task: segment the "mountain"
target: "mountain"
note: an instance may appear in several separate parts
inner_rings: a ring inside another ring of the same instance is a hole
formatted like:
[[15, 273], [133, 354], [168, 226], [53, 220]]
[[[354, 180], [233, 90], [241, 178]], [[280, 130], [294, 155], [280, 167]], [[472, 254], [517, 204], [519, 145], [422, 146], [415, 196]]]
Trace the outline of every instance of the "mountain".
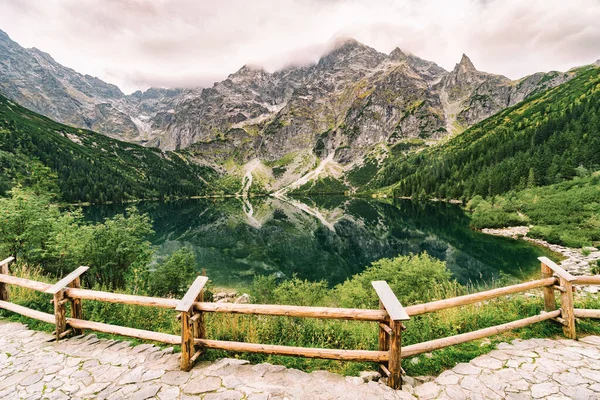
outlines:
[[271, 190], [293, 190], [320, 177], [329, 176], [343, 181], [347, 187], [355, 186], [344, 178], [345, 173], [367, 164], [378, 164], [390, 154], [427, 146], [450, 134], [454, 134], [534, 94], [567, 81], [574, 74], [553, 72], [535, 74], [517, 81], [478, 71], [465, 54], [452, 72], [448, 72], [434, 63], [396, 49], [389, 54], [384, 54], [353, 39], [339, 39], [317, 63], [306, 66], [293, 66], [273, 73], [251, 66], [245, 66], [224, 80], [204, 89], [151, 89], [126, 96], [116, 87], [93, 77], [82, 75], [55, 62], [50, 56], [35, 49], [24, 49], [2, 32], [0, 36], [0, 90], [19, 104], [63, 123], [100, 132], [114, 138], [166, 150], [186, 149], [193, 155], [222, 172], [241, 177], [251, 173], [255, 178], [252, 184]]
[[471, 198], [478, 195], [485, 197], [522, 189], [559, 183], [577, 176], [584, 176], [600, 168], [600, 67], [592, 65], [571, 71], [573, 78], [560, 86], [537, 94], [482, 121], [444, 143], [416, 154], [398, 156], [389, 158], [367, 187], [374, 188], [392, 185], [395, 195], [406, 196], [448, 198]]
[[69, 202], [89, 201], [94, 202], [121, 201], [135, 199], [201, 195], [213, 190], [215, 186], [210, 183], [218, 176], [211, 168], [197, 164], [190, 156], [183, 153], [166, 152], [112, 139], [104, 135], [60, 124], [20, 106], [0, 94], [0, 194], [9, 189], [15, 181], [20, 184], [35, 180], [43, 171], [42, 166], [48, 168], [58, 176], [58, 187], [62, 200]]

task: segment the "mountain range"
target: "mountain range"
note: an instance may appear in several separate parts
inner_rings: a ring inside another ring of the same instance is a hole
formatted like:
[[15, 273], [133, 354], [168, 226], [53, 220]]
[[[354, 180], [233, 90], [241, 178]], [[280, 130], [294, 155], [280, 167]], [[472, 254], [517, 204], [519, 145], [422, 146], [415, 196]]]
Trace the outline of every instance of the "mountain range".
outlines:
[[10, 99], [29, 109], [66, 124], [95, 131], [119, 140], [167, 150], [185, 150], [200, 164], [207, 165], [223, 174], [242, 177], [240, 186], [252, 185], [280, 193], [299, 188], [316, 179], [329, 176], [342, 182], [348, 189], [357, 186], [346, 176], [367, 164], [379, 166], [389, 155], [418, 150], [461, 132], [471, 126], [531, 96], [568, 81], [575, 75], [574, 71], [538, 73], [514, 81], [502, 76], [479, 71], [465, 54], [451, 71], [447, 71], [436, 64], [396, 49], [387, 55], [352, 39], [340, 40], [313, 65], [295, 66], [272, 72], [247, 65], [209, 88], [154, 88], [126, 95], [116, 86], [60, 65], [50, 55], [34, 48], [26, 50], [0, 30], [0, 91]]

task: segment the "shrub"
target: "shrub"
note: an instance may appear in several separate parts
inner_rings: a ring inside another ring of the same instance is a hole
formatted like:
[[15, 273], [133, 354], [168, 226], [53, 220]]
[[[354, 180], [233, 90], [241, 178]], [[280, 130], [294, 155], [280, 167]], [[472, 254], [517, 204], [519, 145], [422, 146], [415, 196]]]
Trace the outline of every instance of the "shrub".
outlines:
[[149, 284], [149, 292], [152, 296], [161, 297], [179, 297], [184, 294], [196, 276], [196, 257], [193, 251], [187, 248], [182, 248], [170, 255], [167, 260], [154, 271], [151, 271], [148, 278]]
[[451, 278], [451, 274], [447, 269], [445, 263], [424, 253], [418, 255], [402, 256], [392, 259], [382, 259], [373, 263], [364, 271], [336, 287], [333, 295], [334, 301], [343, 307], [359, 307], [376, 308], [378, 304], [378, 298], [371, 285], [371, 281], [382, 280], [387, 281], [391, 288], [403, 304], [415, 303], [426, 301], [430, 298], [432, 288], [440, 284], [448, 282]]

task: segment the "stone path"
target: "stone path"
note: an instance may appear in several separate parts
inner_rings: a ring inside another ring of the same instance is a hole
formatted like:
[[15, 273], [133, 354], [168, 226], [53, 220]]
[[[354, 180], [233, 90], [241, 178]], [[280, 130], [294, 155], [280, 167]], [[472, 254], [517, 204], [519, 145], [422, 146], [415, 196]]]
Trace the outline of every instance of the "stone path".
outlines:
[[[481, 230], [484, 233], [499, 236], [515, 238], [519, 238], [550, 249], [550, 250], [561, 255], [566, 258], [559, 263], [564, 269], [574, 275], [590, 275], [590, 265], [595, 264], [600, 258], [600, 250], [593, 247], [586, 248], [587, 252], [585, 255], [581, 249], [565, 247], [560, 245], [552, 244], [540, 239], [531, 238], [526, 236], [530, 229], [528, 226], [518, 226], [496, 229], [485, 228]], [[596, 287], [592, 287], [593, 293], [598, 293], [600, 288]]]
[[49, 342], [53, 337], [48, 334], [29, 330], [25, 325], [0, 321], [0, 399], [123, 399], [136, 400], [153, 399], [256, 400], [313, 399], [413, 399], [406, 391], [394, 391], [383, 384], [356, 377], [345, 377], [323, 371], [309, 373], [270, 364], [251, 365], [245, 360], [225, 359], [210, 363], [200, 363], [189, 373], [180, 371], [178, 355], [172, 353], [172, 349], [163, 349], [147, 344], [132, 347], [129, 343], [110, 340], [100, 340], [94, 335], [64, 340], [59, 343]]
[[169, 349], [161, 349], [146, 343], [133, 347], [128, 343], [110, 340], [100, 340], [94, 335], [68, 339], [59, 343], [49, 342], [52, 338], [49, 334], [29, 330], [25, 325], [0, 320], [0, 399], [162, 399], [247, 400], [320, 399], [505, 399], [600, 399], [600, 337], [590, 336], [579, 341], [536, 339], [499, 344], [498, 349], [469, 363], [460, 364], [431, 381], [414, 387], [407, 384], [404, 391], [393, 391], [383, 384], [358, 377], [345, 377], [322, 371], [309, 373], [270, 364], [251, 365], [243, 360], [225, 359], [210, 363], [201, 363], [188, 373], [179, 371], [178, 356]]
[[416, 387], [414, 393], [421, 399], [450, 399], [454, 400], [469, 399], [512, 399], [516, 400], [527, 399], [580, 399], [585, 400], [600, 399], [600, 336], [589, 336], [578, 341], [566, 340], [532, 339], [523, 341], [516, 340], [511, 343], [500, 343], [495, 350], [486, 355], [478, 357], [468, 363], [459, 364], [452, 369], [444, 372], [433, 381]]

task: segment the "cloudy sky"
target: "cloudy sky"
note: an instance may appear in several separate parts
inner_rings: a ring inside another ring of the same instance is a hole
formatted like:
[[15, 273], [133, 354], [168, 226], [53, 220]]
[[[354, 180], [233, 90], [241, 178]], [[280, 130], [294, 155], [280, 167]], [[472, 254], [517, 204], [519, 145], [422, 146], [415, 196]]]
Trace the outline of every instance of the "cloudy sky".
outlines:
[[537, 71], [566, 70], [573, 66], [591, 63], [600, 57], [600, 0], [272, 0], [0, 0], [0, 28], [25, 47], [36, 47], [51, 54], [57, 61], [80, 72], [90, 74], [117, 85], [127, 92], [152, 86], [169, 87], [209, 86], [246, 64], [260, 65], [271, 71], [291, 64], [315, 62], [336, 37], [352, 37], [387, 54], [397, 46], [450, 70], [465, 52], [478, 69], [517, 78]]

